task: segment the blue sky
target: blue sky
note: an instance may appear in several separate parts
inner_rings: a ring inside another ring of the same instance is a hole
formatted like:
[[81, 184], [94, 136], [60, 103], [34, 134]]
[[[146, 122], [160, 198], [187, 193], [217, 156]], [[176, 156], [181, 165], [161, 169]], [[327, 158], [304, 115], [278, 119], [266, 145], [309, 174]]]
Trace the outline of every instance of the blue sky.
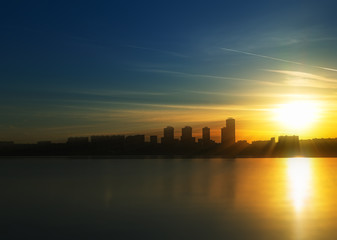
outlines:
[[160, 134], [166, 125], [172, 125], [179, 129], [186, 125], [191, 125], [198, 136], [201, 126], [208, 125], [214, 129], [215, 136], [227, 117], [236, 117], [239, 126], [238, 133], [239, 138], [251, 140], [271, 137], [289, 132], [274, 125], [269, 114], [274, 105], [292, 98], [308, 98], [318, 101], [330, 100], [326, 106], [326, 114], [334, 111], [337, 73], [337, 31], [335, 26], [337, 2], [331, 1], [70, 1], [8, 1], [2, 4], [0, 18], [1, 43], [0, 74], [1, 83], [0, 96], [0, 129], [2, 133], [0, 140], [11, 140], [22, 142], [50, 139], [60, 142], [70, 136], [98, 134]]

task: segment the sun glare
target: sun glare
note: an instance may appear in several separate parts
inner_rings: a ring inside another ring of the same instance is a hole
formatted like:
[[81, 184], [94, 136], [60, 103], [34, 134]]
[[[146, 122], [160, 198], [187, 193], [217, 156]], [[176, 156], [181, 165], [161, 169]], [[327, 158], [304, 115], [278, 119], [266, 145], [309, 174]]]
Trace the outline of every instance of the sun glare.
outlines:
[[275, 111], [275, 116], [276, 120], [286, 127], [290, 129], [303, 129], [311, 126], [317, 119], [319, 115], [319, 110], [317, 102], [309, 101], [295, 101], [293, 102], [289, 102], [284, 104], [280, 104], [279, 106]]
[[289, 186], [289, 194], [296, 212], [300, 212], [304, 206], [305, 202], [308, 198], [310, 194], [311, 188], [311, 182], [312, 172], [310, 160], [305, 158], [292, 158], [287, 160], [287, 165], [288, 167], [287, 171]]

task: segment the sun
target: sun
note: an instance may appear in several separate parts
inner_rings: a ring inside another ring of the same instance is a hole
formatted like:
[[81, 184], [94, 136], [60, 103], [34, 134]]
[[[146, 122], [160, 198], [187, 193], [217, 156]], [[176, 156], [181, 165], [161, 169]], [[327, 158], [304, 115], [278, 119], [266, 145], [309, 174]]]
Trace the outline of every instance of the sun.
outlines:
[[317, 120], [319, 116], [319, 107], [317, 102], [311, 101], [294, 101], [289, 103], [280, 104], [275, 110], [275, 119], [287, 128], [294, 130], [303, 129], [310, 127]]

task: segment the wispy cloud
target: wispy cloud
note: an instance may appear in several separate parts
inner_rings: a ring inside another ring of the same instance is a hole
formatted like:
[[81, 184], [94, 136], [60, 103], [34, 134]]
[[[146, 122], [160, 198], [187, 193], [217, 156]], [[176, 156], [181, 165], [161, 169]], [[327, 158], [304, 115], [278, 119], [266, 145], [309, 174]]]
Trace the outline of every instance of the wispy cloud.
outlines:
[[263, 111], [266, 109], [262, 108], [258, 108], [241, 106], [233, 105], [189, 105], [161, 104], [141, 104], [133, 103], [133, 105], [138, 105], [156, 107], [165, 108], [184, 109], [189, 109], [194, 110], [192, 109], [207, 110], [224, 110], [243, 111]]
[[243, 51], [241, 51], [233, 49], [225, 48], [220, 48], [225, 51], [229, 51], [238, 53], [248, 55], [254, 56], [262, 58], [270, 59], [272, 60], [284, 62], [289, 63], [301, 65], [302, 65], [304, 64], [299, 62], [287, 60], [279, 58], [272, 57], [264, 55], [257, 54]]
[[337, 72], [337, 69], [330, 68], [318, 66], [314, 66], [317, 68], [321, 68], [319, 69], [330, 71]]
[[[100, 107], [81, 107], [83, 109], [87, 109], [91, 111], [96, 110], [114, 114], [123, 110], [128, 111], [134, 107], [138, 106], [145, 107], [149, 108], [153, 110], [153, 108], [159, 109], [167, 109], [188, 110], [223, 110], [246, 111], [262, 111], [266, 108], [262, 107], [255, 107], [252, 105], [243, 106], [245, 105], [235, 105], [225, 104], [213, 105], [191, 104], [190, 105], [184, 104], [175, 104], [153, 103], [146, 103], [132, 102], [114, 101], [110, 101], [94, 100], [96, 101], [79, 100], [79, 102], [86, 103], [84, 102], [92, 103], [109, 104], [104, 106], [100, 105]], [[76, 105], [67, 105], [68, 108], [79, 109], [81, 108]], [[115, 105], [115, 104], [121, 106], [117, 109], [110, 109], [111, 105]], [[146, 111], [143, 107], [141, 111]], [[76, 103], [76, 101], [73, 102]]]
[[205, 78], [221, 80], [227, 80], [242, 81], [258, 83], [268, 85], [279, 85], [279, 84], [274, 82], [264, 81], [259, 80], [242, 78], [230, 77], [221, 76], [213, 75], [202, 74], [190, 73], [174, 71], [157, 69], [144, 69], [140, 71], [142, 71], [158, 73], [172, 74], [190, 77]]
[[296, 71], [282, 70], [264, 70], [266, 71], [281, 74], [286, 76], [286, 82], [284, 82], [286, 85], [302, 87], [318, 88], [323, 89], [337, 89], [337, 79], [332, 78], [328, 78], [323, 76], [318, 75], [305, 72]]
[[320, 66], [312, 65], [305, 64], [301, 62], [294, 61], [278, 58], [264, 55], [252, 53], [250, 52], [243, 51], [227, 48], [221, 48], [222, 50], [227, 51], [243, 54], [257, 57], [262, 58], [269, 59], [271, 60], [283, 62], [293, 64], [306, 66], [323, 70], [337, 72], [337, 69], [325, 67]]
[[336, 95], [327, 95], [299, 94], [285, 94], [272, 92], [270, 93], [264, 93], [256, 92], [258, 93], [248, 92], [223, 92], [203, 91], [195, 91], [191, 90], [193, 91], [187, 91], [185, 92], [191, 93], [214, 96], [212, 95], [227, 96], [241, 97], [264, 98], [278, 99], [282, 98], [303, 99], [336, 99], [337, 97]]
[[337, 83], [337, 79], [330, 78], [326, 78], [326, 77], [309, 73], [297, 71], [281, 70], [266, 70], [266, 71], [278, 73], [283, 74], [290, 76], [302, 78], [307, 79], [309, 79], [321, 81], [335, 83]]

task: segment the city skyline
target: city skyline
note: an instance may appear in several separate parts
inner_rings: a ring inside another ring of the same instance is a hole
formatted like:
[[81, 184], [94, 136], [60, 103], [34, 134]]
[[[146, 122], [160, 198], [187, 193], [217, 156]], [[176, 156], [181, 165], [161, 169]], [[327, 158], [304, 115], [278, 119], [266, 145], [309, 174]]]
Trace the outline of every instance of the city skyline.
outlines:
[[0, 177], [4, 183], [0, 200], [3, 206], [1, 222], [3, 239], [133, 239], [142, 240], [191, 239], [196, 240], [215, 239], [300, 240], [335, 239], [337, 223], [335, 174], [337, 167], [337, 0], [199, 0], [195, 1], [175, 0], [106, 0], [94, 1], [8, 0], [1, 2], [0, 13]]
[[[267, 139], [258, 139], [250, 141], [246, 139], [236, 139], [236, 120], [230, 117], [223, 121], [224, 126], [219, 129], [212, 129], [206, 126], [202, 127], [200, 131], [193, 131], [193, 127], [187, 126], [177, 129], [172, 126], [166, 126], [161, 131], [162, 133], [157, 135], [153, 135], [141, 133], [135, 134], [95, 134], [90, 136], [85, 134], [76, 136], [68, 136], [65, 140], [60, 142], [56, 141], [52, 141], [52, 139], [46, 139], [34, 142], [27, 142], [23, 144], [30, 144], [61, 143], [66, 143], [79, 142], [77, 143], [94, 142], [107, 141], [112, 138], [129, 139], [129, 140], [135, 138], [139, 142], [161, 144], [168, 144], [168, 145], [180, 142], [184, 144], [220, 144], [226, 147], [233, 145], [236, 143], [241, 143], [245, 142], [251, 144], [255, 144], [268, 142], [272, 142], [276, 143], [275, 139], [278, 138], [278, 142], [282, 141], [282, 139], [290, 137], [295, 137], [297, 141], [301, 140], [306, 141], [306, 140], [323, 139], [327, 140], [330, 139], [337, 139], [337, 135], [335, 138], [319, 138], [315, 137], [311, 139], [304, 139], [299, 136], [293, 135], [285, 135], [273, 136]], [[4, 141], [0, 141], [3, 145], [14, 143], [22, 144], [22, 143], [13, 141], [8, 139]], [[211, 130], [220, 132], [221, 135], [215, 137], [211, 134]]]
[[260, 140], [249, 143], [245, 140], [240, 140], [236, 141], [235, 137], [236, 127], [235, 119], [229, 117], [225, 122], [225, 126], [221, 128], [221, 142], [215, 142], [211, 137], [210, 128], [206, 127], [202, 127], [202, 134], [201, 138], [197, 139], [193, 135], [193, 130], [191, 126], [186, 126], [181, 129], [181, 135], [176, 135], [174, 127], [170, 126], [163, 128], [163, 136], [160, 141], [157, 135], [153, 135], [149, 136], [149, 141], [146, 140], [145, 135], [107, 135], [77, 136], [69, 137], [66, 142], [61, 143], [57, 143], [50, 141], [40, 141], [34, 144], [20, 144], [9, 141], [0, 141], [0, 156], [112, 156], [150, 156], [154, 157], [167, 156], [174, 156], [178, 155], [186, 157], [200, 156], [207, 157], [295, 157], [333, 157], [337, 156], [337, 138], [316, 139], [308, 139], [302, 140], [297, 135], [287, 136], [278, 136], [277, 141], [274, 136], [268, 140]]
[[37, 1], [33, 4], [27, 1], [5, 2], [1, 7], [0, 29], [3, 33], [0, 46], [1, 53], [0, 76], [2, 84], [0, 91], [0, 141], [33, 142], [49, 139], [59, 142], [64, 141], [68, 136], [114, 134], [141, 134], [147, 129], [146, 135], [159, 135], [163, 126], [175, 125], [176, 129], [191, 125], [200, 135], [205, 122], [216, 141], [220, 141], [223, 116], [234, 116], [238, 121], [236, 139], [245, 139], [252, 141], [283, 135], [298, 135], [304, 138], [327, 138], [337, 136], [335, 125], [337, 100], [335, 92], [337, 85], [337, 31], [334, 23], [336, 4], [333, 0], [313, 1], [244, 1], [240, 2], [216, 1], [199, 1], [192, 4], [182, 1], [171, 1], [165, 4], [150, 0], [145, 2], [103, 1], [96, 5], [86, 1], [68, 3], [44, 1]]

